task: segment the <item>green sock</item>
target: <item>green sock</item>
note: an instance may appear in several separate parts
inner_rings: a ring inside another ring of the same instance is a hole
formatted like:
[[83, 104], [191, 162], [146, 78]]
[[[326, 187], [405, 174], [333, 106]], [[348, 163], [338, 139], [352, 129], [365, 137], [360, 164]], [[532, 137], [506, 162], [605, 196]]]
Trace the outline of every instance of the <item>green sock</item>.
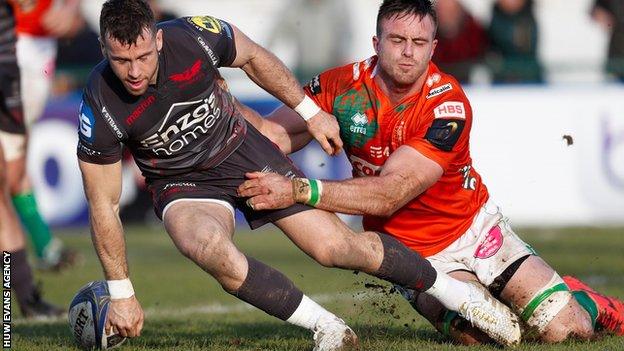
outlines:
[[588, 294], [584, 291], [571, 291], [572, 295], [581, 306], [589, 313], [592, 323], [593, 328], [596, 329], [596, 322], [598, 314], [598, 309], [596, 304], [593, 299], [590, 298]]
[[52, 240], [52, 235], [47, 224], [43, 219], [38, 210], [35, 198], [32, 192], [28, 192], [13, 196], [12, 200], [15, 208], [20, 218], [30, 237], [38, 258], [43, 258], [45, 249]]

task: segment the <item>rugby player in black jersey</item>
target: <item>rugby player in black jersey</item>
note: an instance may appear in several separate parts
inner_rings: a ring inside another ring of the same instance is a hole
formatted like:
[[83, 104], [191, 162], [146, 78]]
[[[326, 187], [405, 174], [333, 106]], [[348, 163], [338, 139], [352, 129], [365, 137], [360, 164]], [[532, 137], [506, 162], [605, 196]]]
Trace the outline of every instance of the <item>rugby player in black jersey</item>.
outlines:
[[80, 115], [78, 157], [89, 207], [93, 241], [107, 280], [112, 299], [107, 328], [114, 328], [124, 337], [139, 336], [143, 323], [143, 313], [130, 282], [122, 226], [118, 215], [121, 186], [121, 143], [130, 150], [152, 193], [156, 212], [179, 251], [216, 279], [226, 291], [278, 318], [314, 331], [316, 350], [337, 350], [358, 345], [356, 335], [343, 321], [308, 298], [282, 273], [240, 252], [233, 242], [235, 207], [243, 211], [252, 229], [271, 222], [278, 226], [295, 244], [322, 265], [357, 270], [436, 296], [450, 309], [468, 317], [477, 325], [495, 324], [494, 337], [507, 343], [515, 343], [520, 331], [509, 309], [492, 299], [486, 299], [483, 291], [436, 272], [427, 261], [388, 235], [370, 232], [356, 234], [333, 214], [300, 204], [282, 210], [254, 211], [237, 193], [237, 188], [245, 179], [245, 173], [259, 169], [292, 177], [304, 176], [276, 146], [245, 121], [219, 73], [218, 67], [238, 67], [245, 71], [254, 82], [295, 110], [307, 121], [308, 129], [328, 154], [336, 154], [342, 147], [335, 117], [321, 111], [305, 94], [291, 73], [276, 57], [252, 41], [231, 24], [209, 16], [185, 17], [156, 25], [149, 7], [144, 0], [109, 0], [104, 3], [100, 19], [101, 44], [105, 59], [93, 71], [84, 92]]

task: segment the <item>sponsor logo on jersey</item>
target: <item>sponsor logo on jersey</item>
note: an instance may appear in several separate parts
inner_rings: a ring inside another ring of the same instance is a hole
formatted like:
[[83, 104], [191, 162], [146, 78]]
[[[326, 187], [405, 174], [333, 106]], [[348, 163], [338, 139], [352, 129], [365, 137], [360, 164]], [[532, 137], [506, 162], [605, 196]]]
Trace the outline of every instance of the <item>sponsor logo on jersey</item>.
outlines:
[[317, 95], [321, 93], [321, 88], [320, 77], [321, 76], [317, 75], [309, 82], [308, 86], [310, 90], [313, 95]]
[[220, 21], [210, 16], [195, 16], [189, 18], [188, 21], [194, 25], [198, 29], [201, 31], [204, 30], [217, 34], [221, 33], [222, 29], [222, 25], [221, 25]]
[[451, 151], [459, 139], [463, 130], [465, 125], [465, 121], [460, 119], [451, 120], [445, 119], [434, 119], [425, 136], [425, 139], [441, 150], [446, 151]]
[[453, 89], [453, 87], [451, 83], [447, 83], [447, 84], [441, 86], [433, 89], [431, 90], [430, 91], [426, 97], [426, 99], [427, 99], [440, 95]]
[[108, 123], [111, 128], [111, 129], [115, 134], [118, 139], [122, 139], [125, 137], [124, 136], [121, 130], [117, 125], [115, 121], [107, 110], [106, 107], [103, 107], [101, 112], [104, 117], [105, 121]]
[[394, 132], [394, 136], [398, 144], [403, 144], [403, 134], [405, 127], [405, 120], [401, 120], [401, 122], [395, 127]]
[[93, 128], [95, 127], [95, 117], [92, 110], [89, 105], [86, 104], [83, 99], [80, 108], [80, 113], [79, 130], [81, 135], [83, 139], [92, 144], [94, 140]]
[[380, 159], [385, 157], [389, 157], [390, 153], [390, 149], [387, 145], [384, 149], [382, 146], [370, 146], [370, 155], [371, 157]]
[[349, 156], [350, 163], [351, 163], [355, 173], [359, 176], [373, 176], [378, 175], [381, 171], [382, 166], [378, 166], [374, 165], [367, 161], [354, 155]]
[[172, 104], [157, 133], [154, 134], [141, 141], [141, 145], [146, 148], [150, 148], [157, 156], [169, 156], [174, 155], [194, 141], [206, 134], [216, 123], [221, 116], [222, 112], [218, 106], [218, 102], [214, 92], [207, 98], [202, 100]]
[[178, 187], [187, 187], [185, 188], [192, 187], [196, 187], [198, 186], [194, 183], [188, 182], [177, 182], [173, 183], [170, 183], [166, 184], [163, 190], [167, 190], [171, 188]]
[[139, 119], [149, 106], [150, 106], [154, 103], [156, 99], [154, 95], [150, 95], [139, 104], [139, 105], [125, 120], [128, 125], [132, 125], [133, 124]]
[[437, 73], [435, 73], [428, 77], [427, 82], [428, 87], [432, 88], [431, 87], [436, 84], [441, 80], [441, 75]]
[[360, 64], [361, 63], [357, 62], [353, 64], [353, 80], [356, 81], [359, 79], [360, 75]]
[[88, 156], [97, 156], [101, 155], [101, 152], [94, 150], [86, 146], [83, 142], [79, 140], [78, 146], [78, 150], [84, 154]]
[[349, 130], [353, 133], [361, 134], [366, 135], [367, 133], [367, 128], [368, 120], [367, 116], [359, 112], [358, 112], [351, 117], [351, 121], [352, 123], [349, 128]]
[[203, 76], [201, 71], [202, 61], [198, 59], [193, 65], [181, 73], [170, 75], [169, 79], [177, 83], [178, 83], [178, 87], [183, 87], [194, 83], [200, 80]]
[[463, 176], [463, 181], [462, 188], [466, 189], [467, 190], [476, 190], [476, 185], [477, 181], [476, 177], [472, 177], [471, 174], [472, 167], [471, 165], [467, 165], [460, 169], [459, 172], [461, 172]]
[[200, 35], [196, 39], [200, 45], [204, 50], [210, 58], [214, 66], [218, 66], [219, 62], [219, 58], [215, 55], [213, 50], [212, 49], [204, 40]]
[[465, 119], [466, 117], [464, 103], [457, 101], [447, 101], [438, 106], [434, 108], [434, 112], [435, 118], [456, 118]]

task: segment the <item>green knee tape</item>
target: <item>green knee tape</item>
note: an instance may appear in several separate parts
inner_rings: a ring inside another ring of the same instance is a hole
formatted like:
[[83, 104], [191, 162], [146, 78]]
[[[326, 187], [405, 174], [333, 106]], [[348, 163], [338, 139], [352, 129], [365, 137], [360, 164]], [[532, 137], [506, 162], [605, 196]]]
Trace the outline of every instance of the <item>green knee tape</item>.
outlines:
[[32, 193], [25, 193], [13, 196], [12, 201], [19, 216], [30, 237], [38, 257], [42, 259], [45, 249], [52, 240], [52, 236], [48, 227], [38, 210], [35, 198]]
[[595, 329], [596, 325], [596, 321], [598, 316], [598, 309], [595, 302], [589, 296], [585, 291], [572, 291], [572, 295], [581, 306], [581, 307], [587, 311], [590, 316], [593, 328]]
[[444, 315], [443, 320], [443, 329], [442, 333], [446, 336], [450, 336], [451, 321], [452, 322], [457, 316], [458, 318], [458, 313], [454, 311], [447, 310]]
[[524, 322], [527, 322], [541, 303], [554, 293], [562, 291], [568, 291], [568, 287], [565, 283], [561, 283], [554, 286], [544, 291], [540, 294], [531, 300], [522, 313], [521, 317]]

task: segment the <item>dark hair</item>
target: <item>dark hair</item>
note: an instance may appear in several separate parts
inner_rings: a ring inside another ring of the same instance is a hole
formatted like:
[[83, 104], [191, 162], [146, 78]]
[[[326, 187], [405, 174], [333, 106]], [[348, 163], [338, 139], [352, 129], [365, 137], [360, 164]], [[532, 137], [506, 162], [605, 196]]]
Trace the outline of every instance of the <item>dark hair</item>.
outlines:
[[107, 0], [102, 7], [100, 18], [100, 35], [102, 40], [109, 36], [122, 44], [127, 45], [136, 44], [137, 39], [143, 35], [143, 31], [146, 27], [154, 36], [156, 33], [156, 25], [153, 13], [148, 3], [144, 0]]
[[397, 17], [399, 18], [410, 15], [418, 15], [421, 20], [428, 15], [432, 17], [434, 24], [434, 38], [435, 36], [435, 30], [437, 30], [438, 21], [436, 12], [431, 0], [384, 0], [379, 9], [376, 27], [377, 37], [381, 36], [381, 24], [382, 20]]

